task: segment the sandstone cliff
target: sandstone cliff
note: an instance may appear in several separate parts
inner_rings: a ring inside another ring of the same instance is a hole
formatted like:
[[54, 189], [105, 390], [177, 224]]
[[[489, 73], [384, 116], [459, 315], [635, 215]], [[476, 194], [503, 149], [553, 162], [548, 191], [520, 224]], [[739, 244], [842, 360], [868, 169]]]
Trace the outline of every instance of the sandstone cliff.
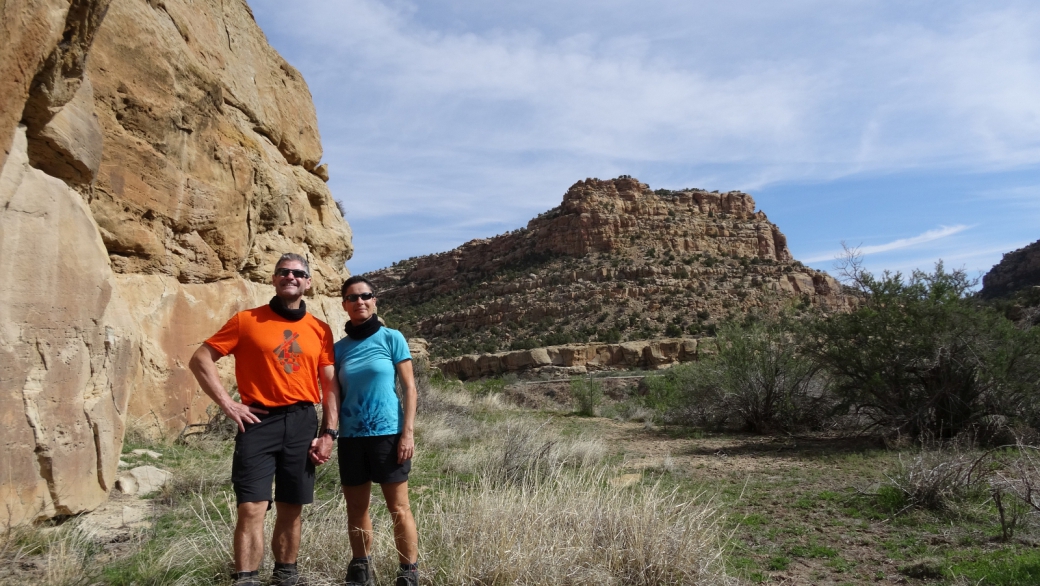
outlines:
[[345, 275], [344, 262], [351, 255], [350, 232], [327, 187], [314, 108], [303, 77], [269, 46], [243, 0], [8, 0], [0, 3], [0, 264], [9, 276], [0, 287], [0, 445], [7, 455], [0, 464], [0, 526], [48, 516], [74, 514], [98, 505], [113, 486], [124, 428], [129, 419], [171, 432], [205, 416], [206, 400], [185, 367], [196, 347], [236, 310], [263, 303], [270, 297], [269, 276], [277, 255], [290, 250], [310, 257], [317, 295], [308, 300], [311, 310], [340, 329], [343, 318], [337, 302], [321, 295], [335, 290]]
[[586, 179], [575, 184], [565, 193], [562, 204], [532, 220], [525, 228], [489, 239], [475, 240], [449, 252], [406, 260], [367, 275], [379, 289], [381, 315], [392, 325], [429, 340], [435, 359], [477, 352], [489, 353], [569, 343], [608, 343], [710, 333], [716, 323], [754, 313], [773, 314], [785, 308], [839, 310], [848, 304], [834, 278], [793, 261], [784, 236], [755, 205], [751, 196], [740, 192], [717, 193], [700, 190], [653, 190], [629, 176], [611, 180]]

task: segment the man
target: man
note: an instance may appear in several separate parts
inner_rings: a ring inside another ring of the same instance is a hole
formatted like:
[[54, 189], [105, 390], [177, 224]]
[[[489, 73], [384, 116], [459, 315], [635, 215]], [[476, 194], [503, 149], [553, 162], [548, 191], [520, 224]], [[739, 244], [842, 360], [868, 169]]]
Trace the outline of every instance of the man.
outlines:
[[[273, 582], [280, 586], [296, 586], [302, 583], [296, 565], [300, 539], [302, 506], [313, 502], [314, 466], [328, 461], [338, 430], [339, 387], [334, 374], [333, 337], [330, 326], [307, 313], [303, 295], [311, 286], [309, 265], [305, 257], [287, 252], [277, 261], [272, 281], [276, 293], [268, 305], [240, 312], [197, 349], [189, 364], [202, 389], [238, 427], [231, 477], [236, 495], [238, 517], [234, 535], [235, 586], [260, 586], [259, 569], [263, 555], [263, 523], [266, 512], [275, 502], [276, 518], [271, 545], [275, 561]], [[235, 371], [241, 402], [234, 401], [220, 382], [215, 362], [227, 354], [235, 354]], [[317, 420], [314, 404], [323, 402], [323, 428], [315, 439]], [[276, 486], [272, 500], [272, 478]]]

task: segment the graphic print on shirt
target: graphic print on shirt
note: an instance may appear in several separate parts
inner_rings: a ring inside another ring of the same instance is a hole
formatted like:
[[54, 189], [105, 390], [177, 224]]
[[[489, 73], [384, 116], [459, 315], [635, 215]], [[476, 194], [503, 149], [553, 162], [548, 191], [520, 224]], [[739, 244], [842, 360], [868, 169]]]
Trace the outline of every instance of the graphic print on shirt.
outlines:
[[273, 351], [278, 358], [279, 363], [288, 375], [300, 370], [301, 366], [300, 355], [302, 354], [302, 350], [298, 342], [299, 334], [287, 329], [283, 331], [284, 339]]

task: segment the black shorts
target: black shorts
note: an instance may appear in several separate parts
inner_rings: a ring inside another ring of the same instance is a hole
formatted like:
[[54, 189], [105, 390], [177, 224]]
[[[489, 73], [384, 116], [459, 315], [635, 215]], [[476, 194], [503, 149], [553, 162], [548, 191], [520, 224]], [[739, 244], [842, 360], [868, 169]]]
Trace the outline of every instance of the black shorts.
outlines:
[[314, 405], [301, 404], [285, 408], [276, 409], [268, 414], [256, 414], [261, 422], [245, 425], [245, 431], [237, 434], [232, 469], [232, 481], [238, 503], [272, 501], [272, 477], [275, 483], [274, 501], [292, 504], [310, 504], [314, 499], [315, 468], [308, 455], [310, 445], [316, 434], [318, 422]]
[[359, 437], [340, 437], [338, 443], [339, 465], [341, 484], [345, 486], [358, 486], [370, 482], [385, 484], [407, 481], [411, 466], [411, 459], [407, 460], [402, 464], [398, 464], [397, 448], [400, 434]]

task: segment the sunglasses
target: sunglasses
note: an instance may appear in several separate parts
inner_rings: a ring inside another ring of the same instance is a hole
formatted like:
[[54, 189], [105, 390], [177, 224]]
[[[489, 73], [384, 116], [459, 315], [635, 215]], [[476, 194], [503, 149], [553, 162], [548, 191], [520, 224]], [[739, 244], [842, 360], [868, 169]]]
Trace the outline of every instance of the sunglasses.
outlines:
[[345, 295], [344, 299], [349, 302], [355, 302], [359, 300], [369, 301], [375, 297], [374, 293], [366, 292], [367, 293], [355, 294], [351, 294]]
[[274, 274], [279, 277], [286, 277], [290, 275], [300, 279], [309, 278], [309, 274], [305, 270], [297, 269], [279, 268], [275, 270]]

